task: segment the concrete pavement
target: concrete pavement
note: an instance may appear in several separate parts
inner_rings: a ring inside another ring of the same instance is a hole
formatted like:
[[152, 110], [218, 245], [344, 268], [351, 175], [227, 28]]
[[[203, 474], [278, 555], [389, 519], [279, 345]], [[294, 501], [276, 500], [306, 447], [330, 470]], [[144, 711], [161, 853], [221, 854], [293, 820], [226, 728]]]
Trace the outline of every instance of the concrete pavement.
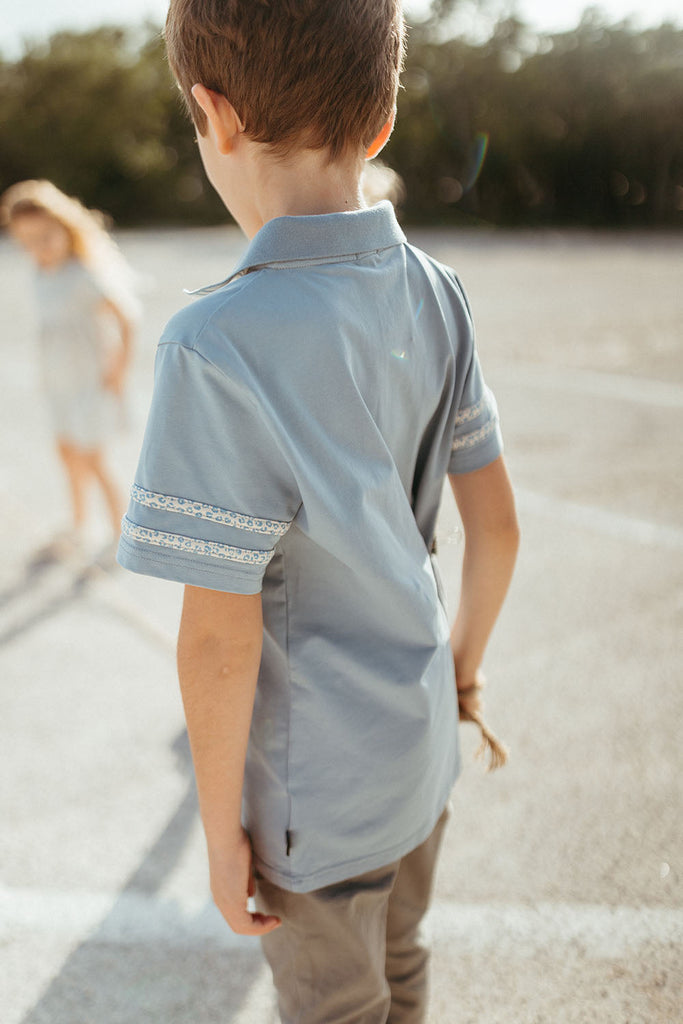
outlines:
[[[456, 267], [472, 299], [485, 373], [497, 394], [522, 523], [523, 543], [516, 579], [487, 657], [488, 717], [513, 752], [505, 770], [487, 776], [473, 759], [477, 734], [464, 726], [465, 770], [456, 790], [430, 925], [435, 947], [431, 1024], [679, 1024], [683, 983], [680, 647], [683, 569], [681, 435], [683, 400], [681, 245], [674, 236], [511, 235], [421, 232], [414, 239]], [[0, 244], [2, 346], [4, 377], [0, 446], [0, 736], [4, 753], [0, 800], [0, 1020], [5, 1024], [270, 1024], [276, 1020], [268, 977], [255, 942], [234, 939], [209, 904], [204, 853], [174, 672], [173, 642], [179, 611], [180, 588], [102, 567], [26, 569], [31, 554], [66, 519], [66, 495], [52, 454], [33, 365], [28, 273], [5, 239]], [[180, 289], [222, 278], [243, 246], [236, 231], [126, 233], [122, 247], [145, 278], [145, 310], [130, 397], [130, 428], [112, 452], [122, 482], [132, 477], [148, 400], [154, 345], [165, 318], [185, 300]], [[457, 598], [461, 537], [452, 500], [446, 495], [440, 527], [440, 558], [452, 606]]]

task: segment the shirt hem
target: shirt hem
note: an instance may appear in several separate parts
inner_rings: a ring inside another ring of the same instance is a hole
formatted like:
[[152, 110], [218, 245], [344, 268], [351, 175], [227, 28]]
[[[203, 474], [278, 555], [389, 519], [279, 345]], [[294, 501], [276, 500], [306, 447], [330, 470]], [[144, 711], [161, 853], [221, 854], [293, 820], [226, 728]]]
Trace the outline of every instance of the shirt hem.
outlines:
[[117, 561], [123, 568], [136, 573], [165, 579], [183, 584], [245, 595], [252, 595], [262, 591], [262, 576], [257, 577], [232, 569], [228, 571], [218, 569], [195, 560], [181, 559], [177, 557], [170, 558], [142, 551], [122, 537], [119, 542]]
[[261, 874], [270, 882], [290, 892], [305, 893], [350, 879], [388, 865], [400, 859], [425, 842], [434, 829], [449, 800], [451, 791], [460, 773], [461, 767], [458, 757], [453, 779], [449, 786], [443, 799], [438, 802], [438, 810], [427, 827], [419, 830], [408, 838], [392, 847], [364, 857], [343, 862], [322, 870], [308, 874], [295, 876], [289, 875], [265, 861], [255, 852], [254, 857], [255, 864]]
[[493, 462], [504, 453], [504, 447], [499, 427], [492, 435], [480, 444], [469, 449], [457, 451], [450, 458], [447, 473], [451, 475], [463, 475], [484, 468]]

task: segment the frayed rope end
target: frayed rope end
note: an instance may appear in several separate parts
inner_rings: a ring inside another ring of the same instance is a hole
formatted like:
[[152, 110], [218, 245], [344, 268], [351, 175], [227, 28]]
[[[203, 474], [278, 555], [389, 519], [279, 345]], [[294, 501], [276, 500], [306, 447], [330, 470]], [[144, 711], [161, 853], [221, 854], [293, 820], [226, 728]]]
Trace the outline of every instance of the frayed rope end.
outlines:
[[460, 712], [461, 719], [475, 723], [480, 729], [482, 736], [482, 741], [475, 754], [476, 758], [485, 757], [488, 753], [489, 759], [486, 769], [487, 772], [493, 771], [503, 766], [508, 762], [509, 750], [496, 736], [488, 726], [478, 711], [468, 711], [461, 707]]

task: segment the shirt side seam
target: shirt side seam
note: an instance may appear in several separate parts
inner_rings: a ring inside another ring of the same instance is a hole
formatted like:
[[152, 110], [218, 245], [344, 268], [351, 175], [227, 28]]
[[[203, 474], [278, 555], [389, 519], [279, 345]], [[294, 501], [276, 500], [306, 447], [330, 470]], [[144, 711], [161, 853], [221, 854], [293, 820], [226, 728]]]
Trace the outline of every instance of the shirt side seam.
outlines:
[[281, 553], [282, 559], [283, 582], [285, 595], [285, 646], [287, 670], [287, 682], [289, 692], [287, 722], [287, 750], [285, 787], [288, 801], [288, 824], [286, 836], [286, 852], [289, 857], [292, 845], [292, 825], [293, 805], [290, 782], [291, 742], [291, 728], [293, 699], [292, 688], [293, 690], [292, 671], [290, 653], [290, 602], [287, 578], [287, 556], [284, 549]]

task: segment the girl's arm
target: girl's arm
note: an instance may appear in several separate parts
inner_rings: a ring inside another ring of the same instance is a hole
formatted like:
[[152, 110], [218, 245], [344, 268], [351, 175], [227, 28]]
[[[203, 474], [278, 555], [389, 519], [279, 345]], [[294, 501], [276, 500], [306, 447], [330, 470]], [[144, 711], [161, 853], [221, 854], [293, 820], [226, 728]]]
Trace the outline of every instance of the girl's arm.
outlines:
[[247, 911], [247, 899], [253, 892], [251, 846], [241, 823], [241, 804], [246, 753], [261, 655], [263, 630], [260, 594], [245, 596], [186, 586], [178, 642], [178, 672], [196, 777], [201, 815], [207, 842], [212, 892], [216, 905], [234, 932], [262, 936], [280, 923], [278, 918]]
[[118, 326], [119, 342], [118, 350], [111, 355], [104, 379], [104, 387], [120, 396], [123, 391], [126, 376], [132, 357], [133, 322], [122, 311], [118, 305], [109, 299], [103, 299], [100, 305], [100, 310], [114, 318]]

